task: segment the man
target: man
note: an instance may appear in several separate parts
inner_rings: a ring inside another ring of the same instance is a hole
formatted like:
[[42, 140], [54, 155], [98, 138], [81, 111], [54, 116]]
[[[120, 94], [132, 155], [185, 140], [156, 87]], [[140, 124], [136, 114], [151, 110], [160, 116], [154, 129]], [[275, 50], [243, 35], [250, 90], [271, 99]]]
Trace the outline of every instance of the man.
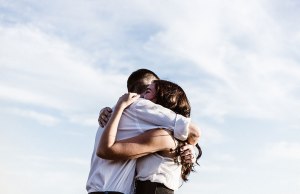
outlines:
[[[96, 136], [94, 150], [91, 161], [91, 167], [86, 187], [89, 194], [90, 193], [122, 193], [129, 194], [133, 192], [133, 184], [135, 165], [135, 160], [116, 161], [108, 160], [103, 159], [96, 156], [96, 152], [99, 140], [104, 129], [99, 128]], [[129, 92], [142, 93], [151, 82], [156, 79], [159, 79], [157, 75], [151, 71], [146, 69], [139, 69], [130, 75], [127, 81], [127, 88]], [[165, 118], [165, 122], [169, 123], [169, 127], [174, 130], [174, 135], [178, 137], [175, 138], [183, 139], [183, 136], [187, 136], [186, 132], [181, 129], [175, 129], [175, 126], [181, 126], [173, 121], [177, 121], [176, 117], [176, 120], [173, 114], [169, 118]], [[187, 128], [189, 121], [183, 119], [177, 122], [181, 122], [186, 125], [182, 128]], [[123, 132], [123, 138], [127, 138], [132, 137], [137, 134], [127, 134]], [[110, 109], [104, 109], [106, 110], [101, 112], [107, 112], [108, 116], [111, 111]], [[104, 122], [99, 119], [100, 125], [104, 126], [105, 122]], [[107, 120], [109, 119], [104, 116], [101, 116]]]

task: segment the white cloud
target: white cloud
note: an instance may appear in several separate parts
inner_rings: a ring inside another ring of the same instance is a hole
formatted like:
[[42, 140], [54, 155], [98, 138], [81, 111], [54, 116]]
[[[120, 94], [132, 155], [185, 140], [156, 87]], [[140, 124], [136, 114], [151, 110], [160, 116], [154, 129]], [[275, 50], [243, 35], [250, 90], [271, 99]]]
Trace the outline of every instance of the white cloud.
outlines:
[[[2, 192], [9, 193], [16, 193], [21, 190], [25, 193], [37, 193], [41, 191], [45, 193], [49, 193], [49, 194], [54, 192], [59, 193], [76, 193], [78, 194], [86, 192], [84, 187], [86, 180], [84, 176], [76, 171], [66, 171], [49, 169], [45, 170], [28, 169], [20, 170], [22, 171], [17, 171], [10, 169], [8, 170], [1, 170], [0, 178], [1, 182], [0, 184]], [[67, 188], [66, 185], [73, 185]], [[18, 185], [16, 188], [16, 184]]]
[[222, 143], [228, 139], [227, 137], [218, 130], [208, 125], [203, 124], [200, 126], [201, 132], [201, 136], [200, 140], [201, 144], [218, 144]]
[[270, 144], [267, 145], [264, 149], [262, 153], [263, 156], [262, 156], [265, 161], [276, 161], [280, 160], [299, 161], [300, 159], [300, 144], [299, 142], [295, 142], [281, 141], [281, 142]]
[[[48, 156], [32, 155], [32, 153], [21, 153], [16, 154], [10, 153], [5, 153], [0, 168], [0, 184], [2, 192], [15, 193], [21, 189], [26, 193], [36, 193], [42, 190], [44, 193], [51, 193], [55, 192], [60, 193], [81, 193], [85, 192], [85, 184], [87, 177], [89, 162], [80, 158], [68, 157], [53, 158]], [[69, 187], [65, 187], [65, 185], [73, 185]], [[11, 159], [15, 159], [12, 162]], [[15, 186], [17, 183], [18, 187]]]
[[127, 76], [113, 72], [108, 71], [104, 73], [101, 69], [94, 68], [94, 60], [92, 56], [79, 49], [73, 47], [59, 38], [48, 35], [33, 26], [17, 26], [13, 27], [0, 28], [0, 40], [2, 44], [0, 46], [1, 55], [0, 62], [1, 71], [3, 75], [0, 81], [1, 98], [5, 101], [32, 105], [59, 110], [64, 115], [70, 115], [76, 113], [76, 111], [82, 111], [90, 109], [101, 109], [96, 105], [106, 104], [111, 106], [118, 97], [122, 91], [126, 91], [126, 86], [125, 81]]
[[[97, 114], [87, 115], [78, 114], [74, 115], [76, 114], [72, 114], [70, 115], [71, 119], [70, 117], [70, 122], [81, 125], [90, 126], [94, 126], [94, 128], [96, 123], [96, 126], [97, 126], [96, 122], [97, 124], [98, 117], [97, 119], [98, 115]], [[100, 112], [100, 108], [99, 106], [99, 110]]]
[[[186, 80], [194, 91], [192, 96], [197, 99], [198, 107], [202, 107], [203, 113], [219, 120], [226, 116], [245, 117], [264, 119], [279, 119], [295, 122], [299, 121], [299, 114], [295, 111], [300, 108], [299, 97], [300, 71], [299, 62], [297, 58], [288, 57], [290, 53], [296, 52], [296, 47], [289, 47], [290, 42], [294, 39], [299, 48], [299, 39], [297, 33], [291, 34], [283, 23], [273, 18], [270, 11], [268, 1], [236, 1], [232, 3], [214, 1], [209, 3], [198, 2], [177, 4], [173, 5], [174, 10], [167, 12], [174, 17], [169, 18], [163, 14], [164, 31], [155, 35], [146, 44], [148, 50], [154, 50], [158, 53], [163, 53], [171, 58], [175, 58], [187, 63], [194, 64], [194, 69], [189, 73], [193, 76], [198, 72], [206, 75], [206, 82], [198, 83], [194, 80]], [[181, 10], [180, 14], [173, 14], [177, 9]], [[289, 40], [285, 37], [290, 33]]]
[[222, 162], [229, 162], [231, 163], [236, 162], [236, 159], [233, 155], [221, 153], [217, 153], [219, 154], [214, 154], [213, 156], [214, 160], [216, 160]]
[[9, 108], [11, 109], [7, 109], [6, 111], [22, 117], [32, 119], [38, 122], [43, 125], [49, 126], [53, 126], [57, 125], [60, 121], [60, 119], [48, 114], [43, 113], [31, 110], [28, 110], [16, 108]]
[[[191, 183], [180, 189], [178, 193], [221, 193], [237, 193], [244, 189], [225, 184], [238, 179], [240, 187], [248, 184], [250, 179], [242, 180], [245, 174], [252, 175], [256, 186], [270, 172], [274, 172], [272, 162], [276, 160], [291, 166], [288, 171], [278, 171], [278, 176], [285, 175], [287, 181], [274, 190], [265, 188], [275, 194], [288, 187], [288, 183], [297, 183], [299, 189], [299, 179], [289, 176], [297, 174], [293, 169], [298, 169], [298, 165], [289, 165], [289, 161], [297, 163], [299, 159], [299, 145], [294, 139], [268, 145], [259, 156], [248, 158], [246, 164], [258, 160], [265, 160], [259, 166], [264, 172], [259, 170], [250, 172], [242, 168], [245, 164], [243, 159], [248, 149], [242, 146], [233, 148], [236, 155], [218, 154], [231, 146], [227, 141], [229, 137], [239, 135], [234, 131], [236, 118], [247, 117], [251, 122], [244, 125], [255, 126], [257, 119], [262, 119], [266, 128], [279, 123], [289, 129], [298, 129], [300, 104], [299, 99], [300, 72], [298, 51], [300, 43], [300, 36], [298, 24], [299, 6], [294, 0], [282, 1], [263, 0], [226, 2], [217, 0], [209, 1], [128, 1], [124, 4], [117, 1], [57, 1], [5, 1], [0, 5], [3, 11], [0, 15], [0, 99], [5, 108], [0, 111], [7, 111], [18, 116], [10, 118], [26, 117], [42, 123], [51, 125], [62, 124], [58, 130], [66, 126], [65, 130], [58, 134], [74, 134], [73, 137], [83, 137], [80, 130], [75, 131], [73, 126], [80, 128], [80, 124], [89, 127], [95, 124], [101, 106], [111, 106], [125, 90], [126, 77], [131, 71], [141, 67], [157, 70], [158, 75], [184, 84], [192, 103], [195, 119], [201, 118], [202, 137], [201, 142], [204, 148], [203, 163]], [[60, 158], [56, 155], [51, 160], [51, 156], [31, 157], [23, 162], [31, 168], [18, 170], [12, 165], [8, 168], [0, 167], [0, 187], [4, 193], [15, 193], [22, 188], [25, 193], [37, 193], [41, 191], [64, 193], [83, 193], [88, 169], [84, 164], [89, 158], [82, 159], [74, 157]], [[8, 124], [3, 140], [2, 153], [18, 154], [18, 142], [11, 144], [18, 132]], [[50, 152], [60, 147], [68, 148], [72, 142], [57, 142], [54, 149], [53, 142], [47, 142]], [[221, 129], [222, 123], [232, 130], [225, 135]], [[9, 156], [1, 158], [9, 164], [14, 162]], [[255, 143], [260, 132], [251, 137]], [[268, 141], [275, 141], [271, 133]], [[260, 150], [258, 146], [253, 143], [253, 149]], [[237, 167], [224, 166], [232, 163]], [[15, 188], [15, 183], [21, 183], [19, 187]], [[280, 182], [272, 180], [270, 184]], [[210, 161], [205, 162], [206, 155]], [[216, 175], [219, 181], [215, 181]], [[230, 176], [230, 180], [225, 179]]]

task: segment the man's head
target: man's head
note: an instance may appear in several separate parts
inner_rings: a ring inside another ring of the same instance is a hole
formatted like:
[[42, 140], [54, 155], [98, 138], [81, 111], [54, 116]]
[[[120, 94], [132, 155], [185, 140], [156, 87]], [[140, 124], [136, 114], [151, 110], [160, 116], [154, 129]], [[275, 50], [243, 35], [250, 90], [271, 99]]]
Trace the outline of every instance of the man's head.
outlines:
[[146, 89], [148, 85], [150, 85], [153, 80], [158, 80], [159, 78], [155, 73], [150, 70], [146, 69], [139, 69], [135, 71], [128, 77], [127, 84], [128, 93], [129, 92], [134, 92], [139, 94], [143, 93]]

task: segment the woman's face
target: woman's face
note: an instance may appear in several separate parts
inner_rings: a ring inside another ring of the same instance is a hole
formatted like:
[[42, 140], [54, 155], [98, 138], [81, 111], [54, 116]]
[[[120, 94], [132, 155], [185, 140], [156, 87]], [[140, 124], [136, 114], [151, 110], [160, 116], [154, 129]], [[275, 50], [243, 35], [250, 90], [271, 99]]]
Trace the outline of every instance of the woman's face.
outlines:
[[155, 84], [153, 83], [151, 83], [147, 88], [145, 92], [144, 91], [143, 96], [144, 98], [149, 100], [155, 103], [156, 99], [156, 93]]

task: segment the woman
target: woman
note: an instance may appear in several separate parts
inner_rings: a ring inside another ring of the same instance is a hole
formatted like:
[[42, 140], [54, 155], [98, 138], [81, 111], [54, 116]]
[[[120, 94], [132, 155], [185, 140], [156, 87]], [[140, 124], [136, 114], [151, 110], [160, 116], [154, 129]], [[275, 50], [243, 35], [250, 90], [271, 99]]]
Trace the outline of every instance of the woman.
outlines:
[[[177, 148], [180, 142], [174, 138], [170, 131], [162, 129], [150, 130], [138, 136], [124, 140], [116, 141], [116, 132], [124, 109], [139, 98], [139, 95], [131, 93], [121, 96], [109, 121], [102, 135], [97, 152], [101, 155], [107, 153], [115, 159], [120, 159], [137, 158], [142, 156], [146, 156], [137, 161], [137, 176], [136, 193], [150, 194], [155, 193], [173, 193], [182, 183], [181, 178], [186, 181], [188, 175], [192, 169], [192, 165], [186, 164], [181, 165], [180, 163], [173, 160], [177, 158], [178, 154]], [[174, 83], [162, 80], [155, 80], [147, 89], [143, 95], [144, 98], [170, 109], [176, 113], [188, 117], [190, 116], [190, 106], [187, 98], [182, 88], [175, 84]], [[191, 144], [196, 144], [198, 139], [199, 138], [190, 135], [187, 141]], [[201, 153], [199, 150], [199, 156]]]

